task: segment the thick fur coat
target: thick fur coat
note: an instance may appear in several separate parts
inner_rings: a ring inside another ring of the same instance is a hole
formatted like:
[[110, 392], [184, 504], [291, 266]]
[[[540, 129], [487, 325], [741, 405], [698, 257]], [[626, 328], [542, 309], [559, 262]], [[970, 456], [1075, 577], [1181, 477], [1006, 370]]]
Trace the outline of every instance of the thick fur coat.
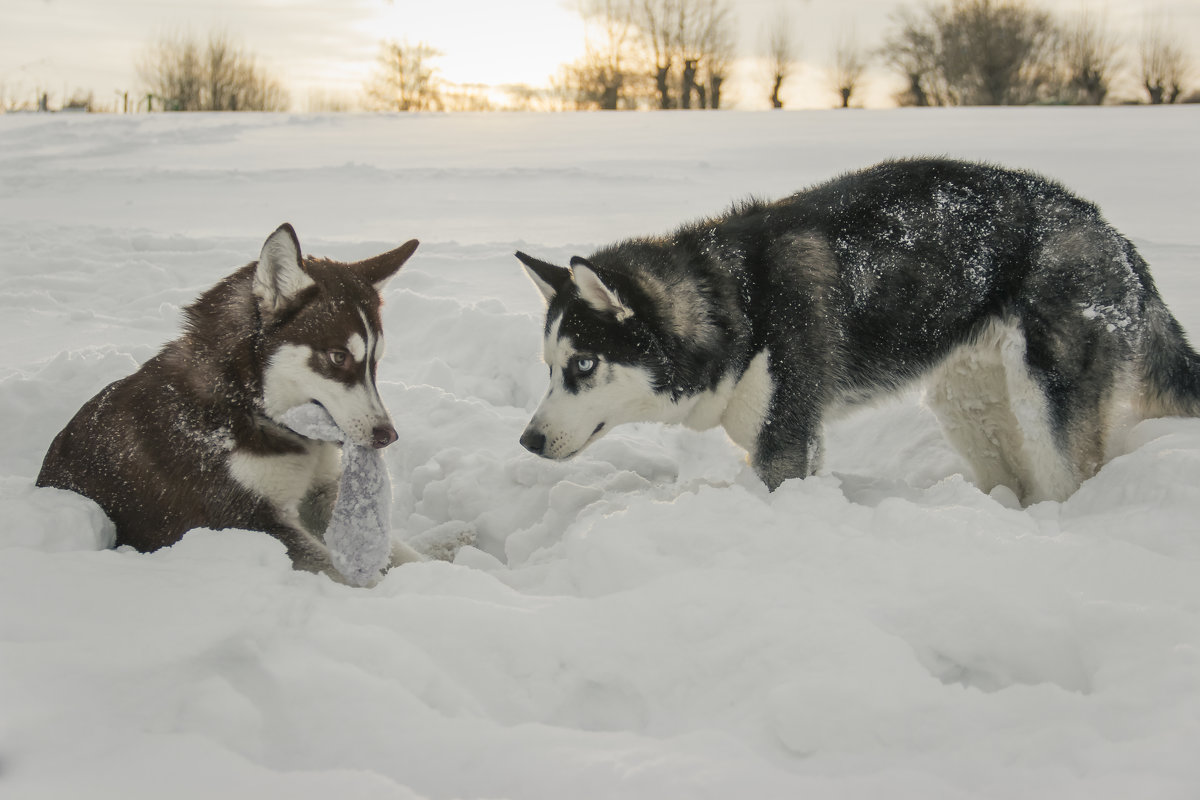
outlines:
[[521, 439], [527, 448], [548, 458], [568, 458], [622, 421], [655, 420], [702, 428], [723, 425], [769, 487], [811, 474], [820, 465], [823, 420], [922, 380], [948, 437], [971, 463], [982, 490], [1005, 484], [1026, 502], [1065, 497], [1101, 466], [1123, 424], [1140, 416], [1200, 415], [1200, 361], [1160, 297], [1145, 263], [1132, 244], [1105, 221], [1097, 208], [1052, 181], [1030, 173], [943, 159], [889, 161], [772, 202], [747, 202], [723, 216], [683, 227], [667, 236], [623, 241], [561, 267], [518, 253], [547, 302], [544, 356], [551, 370], [550, 388]]
[[175, 543], [192, 527], [237, 528], [268, 532], [282, 541], [297, 568], [333, 573], [321, 535], [336, 496], [340, 465], [337, 445], [300, 436], [282, 424], [282, 414], [292, 407], [315, 401], [324, 406], [347, 435], [363, 446], [387, 446], [397, 437], [375, 387], [377, 360], [382, 351], [379, 288], [416, 250], [416, 241], [356, 265], [302, 257], [294, 231], [286, 224], [269, 237], [259, 258], [218, 283], [185, 310], [184, 332], [133, 374], [110, 385], [86, 403], [51, 443], [36, 483], [75, 491], [96, 501], [116, 525], [116, 543], [147, 552]]

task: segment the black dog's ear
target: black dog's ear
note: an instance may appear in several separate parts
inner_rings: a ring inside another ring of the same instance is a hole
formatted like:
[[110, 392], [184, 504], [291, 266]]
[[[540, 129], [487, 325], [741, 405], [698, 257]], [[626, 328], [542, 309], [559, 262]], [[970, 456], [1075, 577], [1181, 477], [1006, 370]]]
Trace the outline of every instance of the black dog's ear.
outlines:
[[614, 316], [617, 322], [621, 322], [633, 316], [633, 312], [620, 298], [612, 287], [604, 280], [601, 271], [584, 258], [576, 256], [571, 259], [571, 275], [582, 299], [597, 312]]
[[534, 258], [518, 250], [515, 255], [522, 263], [527, 273], [544, 297], [547, 303], [551, 302], [554, 298], [571, 281], [571, 272], [566, 268], [557, 266]]

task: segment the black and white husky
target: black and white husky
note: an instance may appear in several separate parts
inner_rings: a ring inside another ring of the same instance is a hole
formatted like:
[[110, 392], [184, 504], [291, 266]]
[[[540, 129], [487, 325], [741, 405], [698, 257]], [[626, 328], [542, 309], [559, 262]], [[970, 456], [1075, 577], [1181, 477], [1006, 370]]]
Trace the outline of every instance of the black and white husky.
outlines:
[[[322, 405], [348, 438], [360, 446], [386, 447], [398, 437], [376, 388], [376, 366], [383, 352], [379, 289], [418, 248], [415, 239], [389, 252], [352, 265], [302, 256], [294, 229], [285, 223], [267, 239], [257, 260], [224, 279], [185, 310], [185, 334], [168, 344], [134, 374], [113, 383], [87, 402], [52, 442], [36, 484], [72, 490], [95, 500], [116, 525], [116, 542], [145, 552], [175, 543], [192, 527], [264, 530], [282, 541], [297, 568], [336, 575], [321, 537], [336, 497], [340, 467], [336, 444], [300, 437], [279, 421], [287, 410], [310, 401]], [[412, 553], [401, 546], [396, 553], [406, 560]]]
[[823, 420], [921, 380], [948, 437], [970, 463], [981, 490], [1007, 485], [1026, 503], [1067, 497], [1111, 455], [1118, 429], [1139, 417], [1200, 414], [1200, 358], [1191, 350], [1134, 246], [1104, 221], [1096, 207], [1049, 180], [1027, 173], [946, 159], [888, 161], [771, 203], [749, 202], [718, 218], [689, 225], [665, 237], [628, 240], [572, 260], [569, 269], [517, 254], [548, 303], [543, 350], [551, 385], [520, 440], [528, 450], [551, 459], [569, 458], [621, 422], [662, 421], [702, 429], [721, 425], [749, 454], [750, 463], [769, 488], [812, 473], [820, 464]]

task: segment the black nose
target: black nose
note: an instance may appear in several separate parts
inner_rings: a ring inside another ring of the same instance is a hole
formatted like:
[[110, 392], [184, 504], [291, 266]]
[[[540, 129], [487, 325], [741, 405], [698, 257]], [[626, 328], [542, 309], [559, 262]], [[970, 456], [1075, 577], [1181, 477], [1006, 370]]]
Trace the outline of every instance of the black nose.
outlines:
[[382, 425], [374, 428], [372, 432], [372, 446], [377, 449], [385, 448], [396, 441], [398, 437], [397, 433], [391, 425]]
[[520, 438], [520, 444], [533, 453], [540, 456], [544, 453], [546, 442], [546, 436], [540, 432], [530, 430], [526, 430]]

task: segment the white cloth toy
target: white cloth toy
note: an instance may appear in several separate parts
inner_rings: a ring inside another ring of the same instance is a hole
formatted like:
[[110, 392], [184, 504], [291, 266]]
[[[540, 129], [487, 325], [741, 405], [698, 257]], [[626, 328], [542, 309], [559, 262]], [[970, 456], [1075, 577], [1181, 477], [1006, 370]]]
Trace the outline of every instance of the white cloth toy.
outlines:
[[324, 537], [333, 565], [350, 585], [367, 586], [376, 582], [391, 560], [390, 519], [391, 488], [389, 475], [379, 450], [350, 443], [324, 407], [314, 403], [307, 403], [285, 411], [282, 421], [295, 432], [308, 438], [342, 443], [342, 470], [338, 495]]

